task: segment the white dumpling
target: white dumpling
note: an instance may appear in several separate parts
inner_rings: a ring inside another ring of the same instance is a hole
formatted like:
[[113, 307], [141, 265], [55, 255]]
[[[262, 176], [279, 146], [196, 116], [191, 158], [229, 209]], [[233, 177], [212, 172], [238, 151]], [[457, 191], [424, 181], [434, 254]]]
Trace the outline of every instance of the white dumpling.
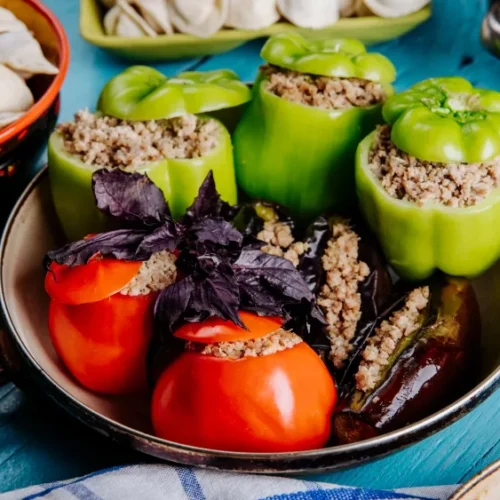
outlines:
[[285, 18], [293, 24], [300, 27], [318, 29], [326, 27], [336, 22], [339, 17], [339, 0], [277, 0], [278, 9]]
[[53, 75], [58, 73], [58, 68], [52, 64], [46, 59], [38, 42], [28, 31], [15, 31], [0, 34], [0, 64], [3, 64], [16, 71], [26, 74], [46, 74]]
[[173, 29], [169, 18], [169, 14], [167, 6], [167, 0], [133, 0], [132, 3], [139, 11], [141, 15], [148, 24], [153, 29], [158, 33], [173, 34]]
[[212, 12], [214, 8], [214, 0], [168, 0], [172, 7], [185, 23], [191, 23], [194, 25], [199, 25], [204, 23]]
[[382, 17], [401, 17], [415, 12], [421, 9], [431, 1], [429, 0], [364, 0], [365, 6], [376, 15]]
[[[210, 4], [210, 12], [201, 22], [196, 23], [191, 19], [186, 19], [186, 6], [183, 7], [183, 14], [178, 10], [174, 1], [170, 0], [168, 5], [171, 22], [176, 29], [181, 32], [204, 38], [212, 35], [219, 31], [223, 26], [227, 18], [228, 10], [228, 0], [186, 0], [186, 5], [189, 3], [193, 9], [196, 3], [199, 5], [205, 15], [206, 4]], [[200, 16], [194, 17], [198, 21]]]
[[16, 121], [20, 118], [25, 114], [24, 112], [20, 113], [21, 112], [0, 112], [0, 129]]
[[339, 0], [339, 13], [341, 17], [348, 17], [352, 16], [357, 13], [359, 7], [363, 2], [363, 0]]
[[34, 103], [33, 95], [23, 79], [13, 71], [5, 66], [0, 64], [0, 113], [22, 113], [29, 109]]
[[115, 5], [105, 14], [103, 22], [105, 34], [112, 36], [112, 35], [128, 37], [134, 37], [143, 36], [146, 34], [135, 21], [132, 20], [119, 6]]
[[244, 29], [255, 30], [264, 28], [273, 24], [279, 20], [280, 16], [276, 6], [276, 0], [254, 0], [249, 3], [248, 0], [229, 0], [229, 4], [228, 15], [225, 24], [226, 26], [238, 29]]
[[28, 31], [26, 25], [21, 21], [9, 10], [0, 6], [0, 33], [15, 31]]
[[106, 35], [114, 35], [124, 37], [138, 37], [149, 36], [154, 37], [158, 34], [125, 0], [117, 0], [115, 5], [105, 15], [103, 23]]

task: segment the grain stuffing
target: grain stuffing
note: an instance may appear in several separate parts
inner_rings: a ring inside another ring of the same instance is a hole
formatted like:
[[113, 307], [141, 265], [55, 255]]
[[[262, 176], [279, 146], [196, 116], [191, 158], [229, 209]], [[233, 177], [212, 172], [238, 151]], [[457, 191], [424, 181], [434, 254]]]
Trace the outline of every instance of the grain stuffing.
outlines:
[[275, 218], [274, 220], [266, 221], [262, 230], [257, 234], [257, 238], [267, 244], [260, 249], [265, 253], [284, 258], [292, 262], [296, 267], [299, 263], [300, 256], [306, 251], [307, 247], [305, 243], [300, 241], [296, 241], [292, 233], [291, 227]]
[[391, 142], [389, 126], [378, 127], [375, 143], [369, 155], [370, 168], [390, 196], [397, 199], [404, 200], [423, 206], [429, 202], [436, 202], [445, 206], [459, 208], [473, 206], [486, 198], [493, 190], [499, 186], [500, 174], [500, 156], [488, 162], [471, 164], [461, 163], [437, 163], [420, 160], [401, 151]]
[[220, 127], [217, 121], [197, 118], [194, 114], [166, 120], [136, 121], [128, 121], [106, 116], [100, 116], [85, 110], [80, 110], [74, 115], [74, 120], [58, 125], [57, 131], [63, 139], [64, 149], [88, 165], [98, 167], [134, 169], [150, 162], [158, 161], [165, 158], [178, 159], [188, 159], [201, 157], [209, 153], [218, 143]]
[[350, 227], [346, 221], [340, 220], [333, 225], [333, 233], [322, 258], [323, 267], [326, 273], [326, 281], [322, 288], [318, 297], [318, 304], [323, 310], [327, 323], [326, 330], [331, 344], [330, 357], [336, 368], [342, 368], [352, 348], [352, 341], [355, 335], [357, 324], [361, 316], [361, 296], [358, 292], [359, 285], [369, 274], [369, 269], [366, 263], [358, 260], [359, 237]]
[[356, 78], [342, 78], [321, 76], [301, 73], [280, 68], [270, 65], [266, 65], [261, 68], [262, 73], [268, 78], [266, 89], [277, 96], [289, 101], [301, 104], [324, 109], [346, 109], [354, 107], [365, 107], [385, 101], [385, 95], [382, 85], [377, 82]]
[[165, 250], [152, 255], [149, 260], [143, 262], [137, 274], [119, 293], [131, 296], [146, 295], [150, 293], [162, 291], [170, 285], [175, 282], [177, 273], [175, 264], [176, 258], [171, 252]]
[[395, 352], [400, 341], [416, 332], [421, 326], [420, 316], [427, 306], [429, 299], [429, 287], [422, 287], [414, 290], [409, 294], [403, 307], [392, 315], [388, 320], [384, 320], [376, 330], [373, 336], [369, 338], [367, 345], [362, 353], [362, 360], [355, 378], [357, 389], [365, 392], [374, 389], [380, 383], [384, 369], [388, 365], [391, 355]]
[[187, 342], [186, 349], [206, 355], [220, 358], [235, 359], [240, 359], [248, 357], [254, 357], [265, 356], [289, 349], [302, 342], [301, 338], [293, 332], [279, 329], [267, 335], [256, 339], [243, 341], [227, 342], [222, 342], [209, 345]]

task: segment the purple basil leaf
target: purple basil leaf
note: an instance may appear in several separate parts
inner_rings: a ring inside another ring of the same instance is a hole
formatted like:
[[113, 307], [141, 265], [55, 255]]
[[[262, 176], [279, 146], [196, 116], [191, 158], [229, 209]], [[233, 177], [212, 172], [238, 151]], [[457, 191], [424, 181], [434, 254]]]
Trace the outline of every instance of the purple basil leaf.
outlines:
[[283, 304], [272, 290], [262, 288], [261, 286], [255, 286], [255, 284], [249, 283], [244, 279], [238, 280], [238, 285], [240, 296], [240, 309], [257, 313], [262, 316], [282, 316], [284, 313], [284, 306]]
[[221, 200], [216, 188], [212, 170], [207, 175], [199, 189], [198, 194], [193, 203], [188, 209], [185, 215], [181, 220], [182, 223], [189, 224], [196, 220], [209, 216], [228, 216], [231, 212], [231, 208], [229, 204]]
[[148, 226], [161, 224], [169, 214], [168, 206], [161, 190], [145, 175], [137, 173], [131, 173], [118, 169], [107, 170], [101, 169], [94, 172], [92, 179], [92, 185], [97, 206], [103, 212], [123, 221], [143, 224]]
[[111, 257], [123, 260], [144, 260], [140, 258], [137, 258], [136, 251], [148, 233], [148, 230], [136, 229], [121, 229], [96, 235], [91, 238], [70, 243], [59, 249], [48, 252], [45, 258], [45, 266], [48, 267], [52, 261], [70, 266], [86, 264], [91, 257], [98, 253], [106, 257]]
[[309, 289], [307, 284], [291, 262], [285, 259], [262, 252], [258, 250], [250, 250], [244, 249], [233, 266], [238, 280], [251, 281], [258, 277], [261, 283], [270, 286], [274, 289], [282, 294], [284, 302], [293, 301], [299, 302], [305, 300], [312, 303], [315, 298], [313, 294]]
[[232, 224], [218, 217], [216, 218], [205, 218], [196, 222], [191, 226], [190, 231], [193, 237], [196, 237], [199, 242], [204, 243], [212, 243], [224, 246], [231, 244], [235, 244], [240, 246], [243, 240], [243, 236], [239, 231], [234, 228]]
[[246, 329], [238, 314], [240, 299], [237, 285], [234, 279], [233, 272], [228, 264], [221, 264], [217, 268], [210, 276], [196, 283], [189, 305], [191, 312], [189, 320], [194, 321], [201, 321], [211, 317], [218, 317], [225, 320], [230, 320], [237, 325]]
[[179, 239], [177, 228], [174, 222], [169, 220], [157, 228], [152, 232], [144, 237], [144, 238], [138, 247], [136, 253], [136, 260], [146, 260], [150, 258], [153, 253], [159, 252], [165, 250], [172, 252], [176, 249]]
[[171, 285], [162, 291], [155, 302], [154, 313], [155, 321], [159, 328], [165, 328], [171, 333], [175, 326], [183, 319], [188, 307], [195, 285], [192, 277], [187, 277]]

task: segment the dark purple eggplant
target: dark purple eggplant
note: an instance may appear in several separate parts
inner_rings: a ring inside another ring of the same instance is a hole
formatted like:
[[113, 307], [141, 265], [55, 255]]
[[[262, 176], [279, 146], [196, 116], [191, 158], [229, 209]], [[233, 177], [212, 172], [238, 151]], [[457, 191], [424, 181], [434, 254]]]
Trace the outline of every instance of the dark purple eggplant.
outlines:
[[233, 225], [244, 235], [248, 244], [255, 245], [257, 235], [264, 227], [265, 222], [276, 220], [289, 226], [294, 234], [296, 227], [294, 221], [286, 209], [277, 204], [263, 201], [248, 203], [239, 206], [232, 221]]
[[[350, 227], [359, 237], [358, 258], [369, 266], [370, 273], [360, 284], [358, 290], [361, 296], [361, 308], [362, 314], [357, 326], [356, 334], [352, 342], [352, 350], [342, 369], [335, 369], [331, 363], [327, 363], [335, 378], [341, 398], [352, 389], [352, 376], [358, 365], [362, 348], [367, 338], [372, 332], [379, 317], [389, 302], [393, 292], [393, 283], [388, 268], [376, 243], [361, 223], [350, 222]], [[326, 275], [322, 263], [322, 257], [329, 241], [332, 236], [332, 229], [334, 222], [339, 219], [335, 217], [328, 218], [319, 217], [308, 227], [305, 240], [309, 248], [300, 261], [298, 268], [312, 291], [318, 296], [326, 280]], [[328, 360], [328, 354], [330, 350], [330, 344], [324, 325], [318, 323], [310, 324], [292, 325], [295, 331], [309, 343], [324, 360]]]
[[476, 382], [481, 326], [478, 303], [471, 285], [466, 280], [445, 278], [445, 283], [431, 286], [431, 301], [423, 325], [390, 362], [383, 381], [373, 390], [367, 393], [357, 390], [339, 405], [340, 410], [334, 414], [332, 422], [332, 443], [343, 444], [363, 440], [399, 428], [426, 417], [454, 400], [472, 387]]

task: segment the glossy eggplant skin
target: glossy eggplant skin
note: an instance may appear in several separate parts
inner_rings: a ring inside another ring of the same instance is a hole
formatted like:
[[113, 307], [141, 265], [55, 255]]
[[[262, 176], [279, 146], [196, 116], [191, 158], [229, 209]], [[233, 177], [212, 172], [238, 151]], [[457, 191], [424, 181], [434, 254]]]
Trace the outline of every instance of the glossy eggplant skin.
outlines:
[[[362, 224], [356, 221], [349, 221], [350, 228], [359, 236], [358, 253], [359, 260], [365, 262], [370, 270], [370, 274], [360, 284], [358, 290], [361, 296], [361, 306], [362, 314], [357, 326], [356, 334], [352, 342], [353, 348], [349, 358], [342, 369], [335, 369], [328, 361], [328, 354], [330, 350], [330, 343], [323, 324], [304, 325], [294, 325], [294, 330], [310, 344], [327, 363], [336, 381], [340, 396], [345, 396], [352, 387], [353, 374], [358, 364], [361, 350], [367, 338], [374, 329], [377, 319], [390, 301], [393, 291], [393, 284], [386, 264], [378, 247]], [[333, 225], [341, 219], [334, 216], [329, 218], [319, 217], [307, 228], [305, 240], [308, 246], [308, 250], [301, 259], [298, 268], [312, 291], [318, 296], [325, 282], [326, 278], [322, 263], [322, 257], [332, 234]]]
[[481, 331], [479, 308], [472, 286], [466, 280], [446, 278], [446, 283], [432, 291], [431, 317], [414, 341], [395, 362], [384, 381], [367, 399], [359, 410], [354, 411], [356, 394], [342, 404], [343, 408], [333, 416], [332, 441], [338, 444], [344, 444], [363, 440], [396, 429], [423, 418], [456, 399], [475, 384], [478, 371], [479, 346]]

